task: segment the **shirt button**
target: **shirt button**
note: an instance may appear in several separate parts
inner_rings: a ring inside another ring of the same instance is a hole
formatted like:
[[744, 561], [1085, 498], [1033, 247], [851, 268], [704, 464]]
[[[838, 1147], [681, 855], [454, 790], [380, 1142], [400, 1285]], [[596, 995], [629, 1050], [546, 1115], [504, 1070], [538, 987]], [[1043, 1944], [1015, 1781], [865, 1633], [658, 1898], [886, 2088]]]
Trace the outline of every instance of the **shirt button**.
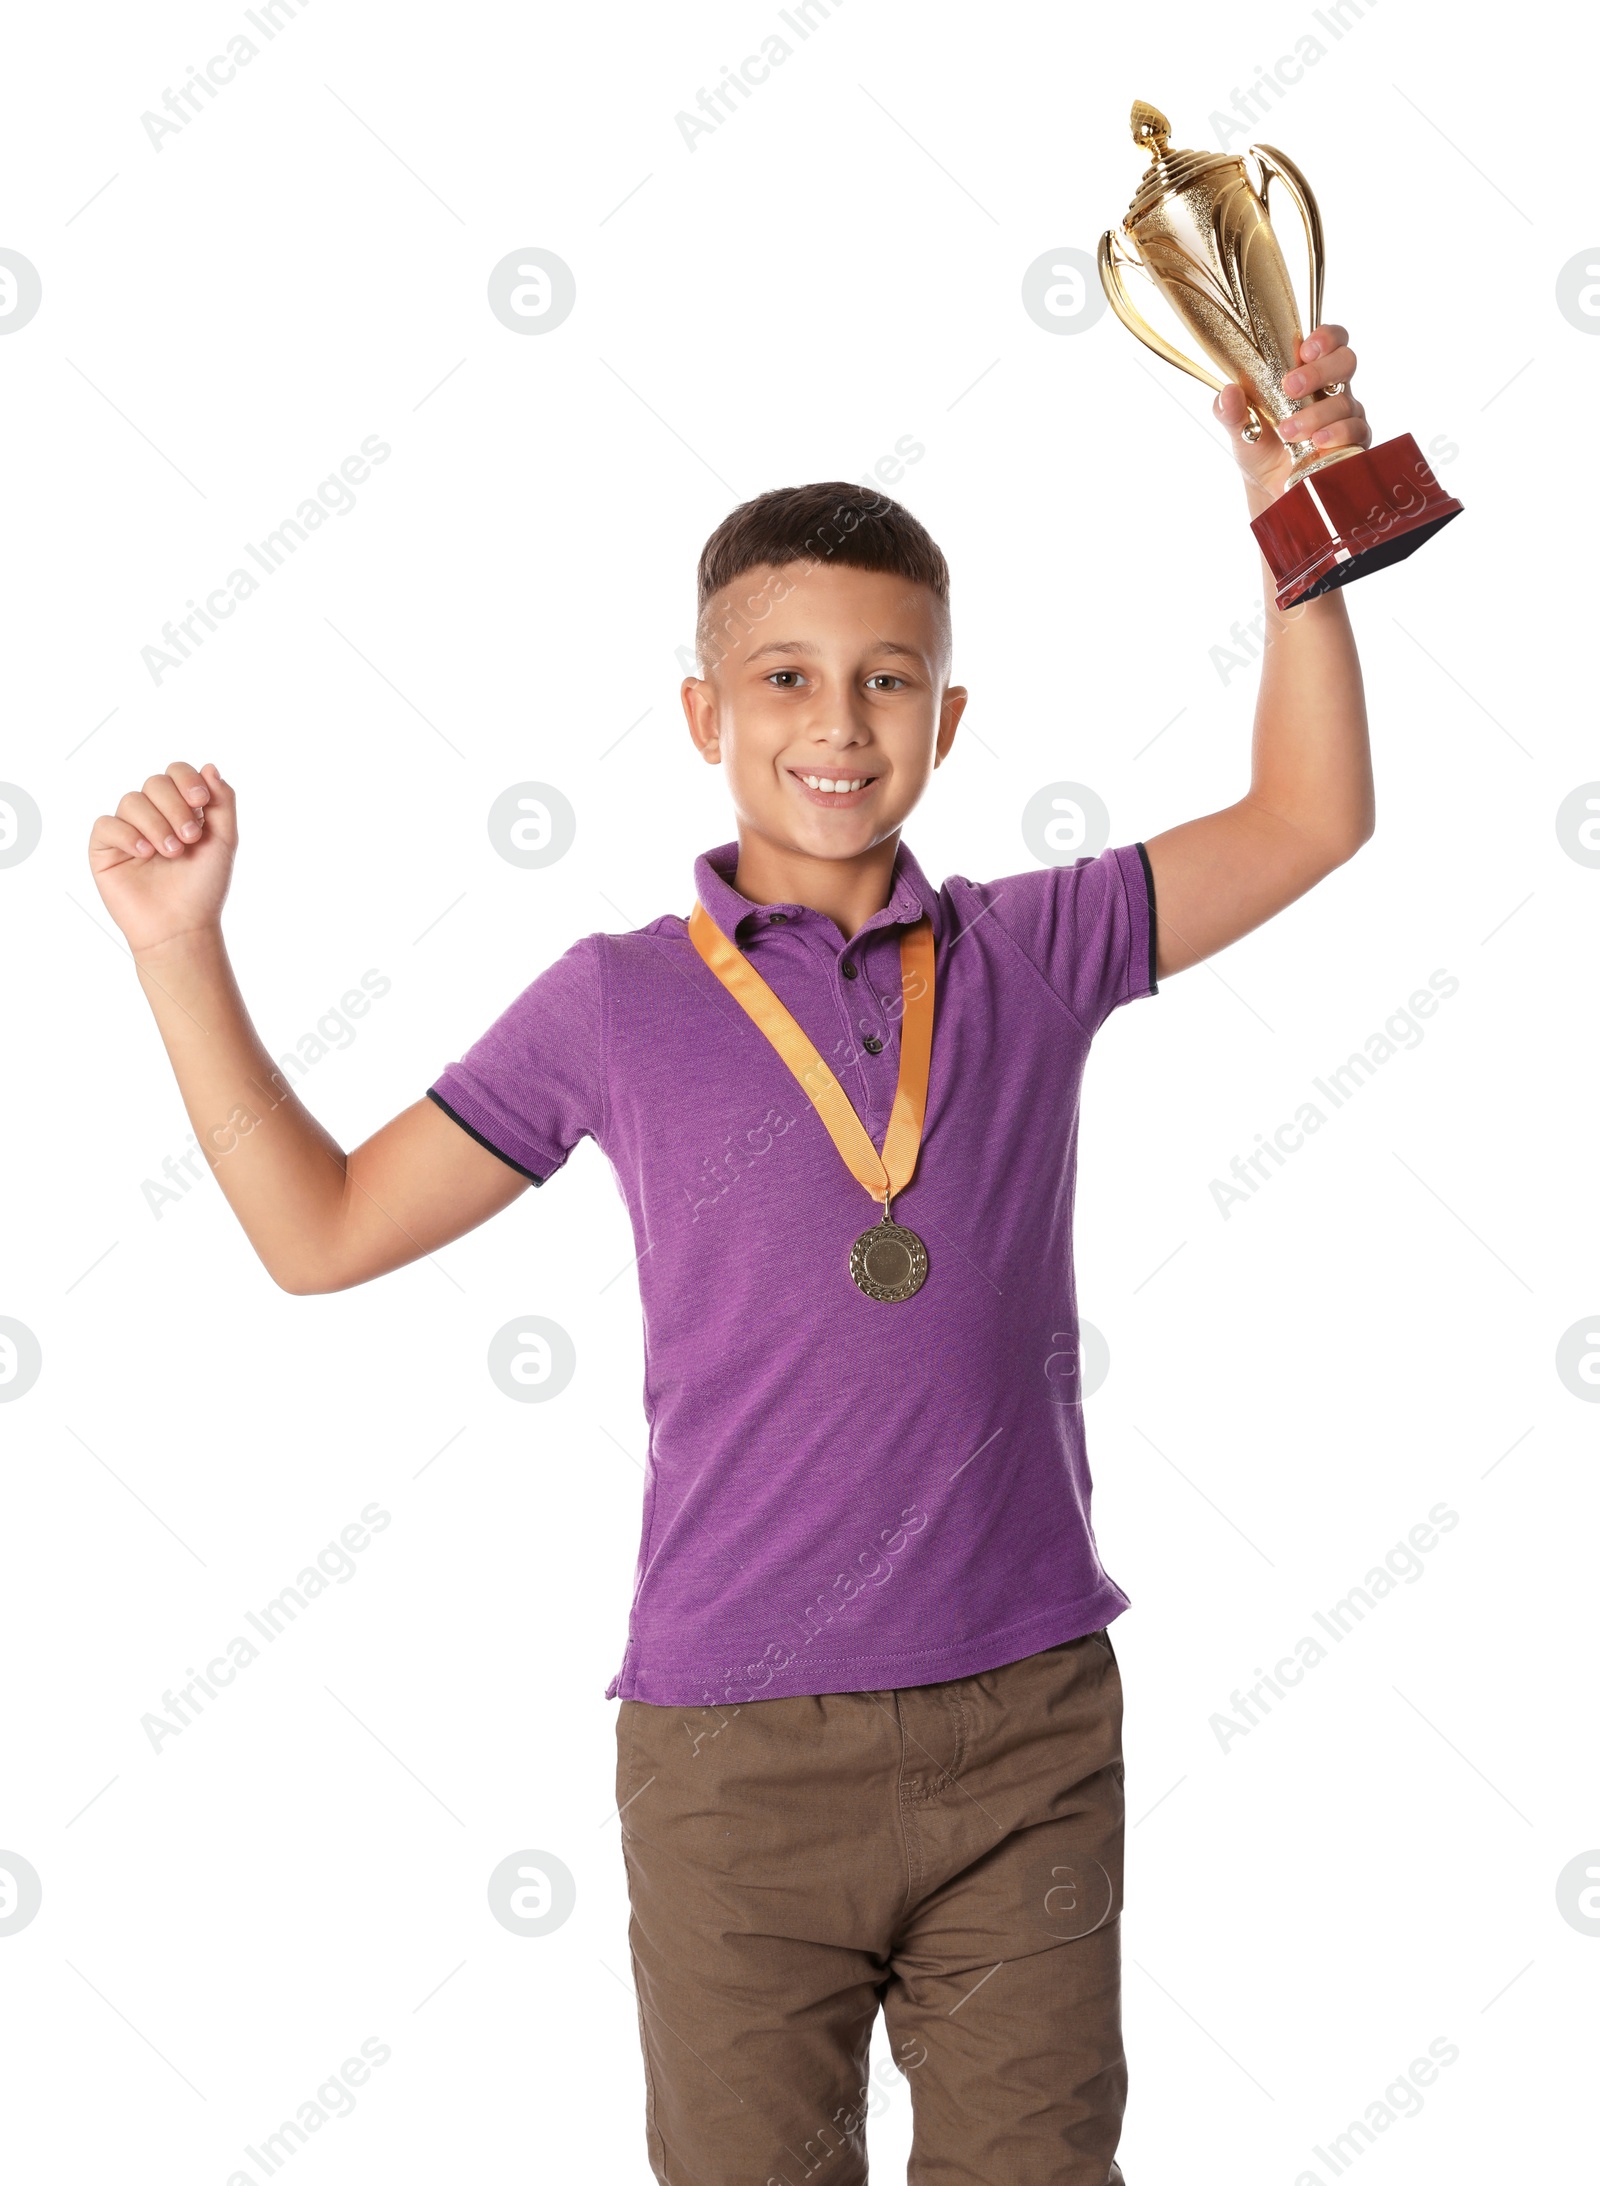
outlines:
[[856, 979], [859, 975], [859, 966], [852, 960], [847, 960], [841, 964], [842, 975], [848, 979]]
[[884, 1043], [882, 1038], [875, 1034], [871, 1033], [864, 1036], [863, 1045], [868, 1052], [875, 1055], [883, 1051]]
[[769, 915], [769, 923], [784, 923], [788, 921], [788, 914], [780, 912], [774, 912]]

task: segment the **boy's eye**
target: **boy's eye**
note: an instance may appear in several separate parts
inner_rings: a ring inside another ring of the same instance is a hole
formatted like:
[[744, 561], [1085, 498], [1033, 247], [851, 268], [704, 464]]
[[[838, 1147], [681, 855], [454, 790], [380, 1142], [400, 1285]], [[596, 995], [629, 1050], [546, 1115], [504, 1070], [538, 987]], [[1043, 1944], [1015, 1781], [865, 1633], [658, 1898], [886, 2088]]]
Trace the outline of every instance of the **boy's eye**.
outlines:
[[876, 685], [883, 687], [891, 687], [902, 688], [906, 687], [905, 680], [889, 672], [880, 672], [867, 678], [869, 686]]
[[776, 671], [769, 675], [766, 680], [780, 688], [791, 688], [798, 684], [800, 677], [799, 671]]

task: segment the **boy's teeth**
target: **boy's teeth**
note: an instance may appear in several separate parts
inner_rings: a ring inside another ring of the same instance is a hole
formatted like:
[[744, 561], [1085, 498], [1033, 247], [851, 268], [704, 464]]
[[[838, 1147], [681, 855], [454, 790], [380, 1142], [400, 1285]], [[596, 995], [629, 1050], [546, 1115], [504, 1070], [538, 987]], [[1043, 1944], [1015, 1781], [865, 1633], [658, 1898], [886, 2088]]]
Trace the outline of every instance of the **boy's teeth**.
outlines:
[[865, 785], [870, 778], [866, 777], [842, 779], [835, 779], [810, 775], [806, 775], [801, 778], [808, 786], [828, 792], [847, 793]]

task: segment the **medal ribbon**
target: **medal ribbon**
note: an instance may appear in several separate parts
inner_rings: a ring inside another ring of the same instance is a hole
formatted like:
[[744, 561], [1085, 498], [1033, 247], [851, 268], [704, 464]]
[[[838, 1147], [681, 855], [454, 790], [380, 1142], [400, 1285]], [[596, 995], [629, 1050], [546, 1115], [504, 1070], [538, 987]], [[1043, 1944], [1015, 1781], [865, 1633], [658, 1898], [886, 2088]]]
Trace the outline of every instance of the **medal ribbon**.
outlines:
[[724, 934], [698, 900], [687, 921], [689, 936], [707, 966], [775, 1048], [803, 1088], [851, 1172], [875, 1199], [882, 1198], [887, 1212], [890, 1197], [905, 1188], [915, 1170], [925, 1118], [934, 1011], [934, 936], [928, 916], [901, 933], [900, 954], [903, 1005], [898, 1082], [881, 1156], [860, 1121], [847, 1094], [801, 1027], [743, 953]]

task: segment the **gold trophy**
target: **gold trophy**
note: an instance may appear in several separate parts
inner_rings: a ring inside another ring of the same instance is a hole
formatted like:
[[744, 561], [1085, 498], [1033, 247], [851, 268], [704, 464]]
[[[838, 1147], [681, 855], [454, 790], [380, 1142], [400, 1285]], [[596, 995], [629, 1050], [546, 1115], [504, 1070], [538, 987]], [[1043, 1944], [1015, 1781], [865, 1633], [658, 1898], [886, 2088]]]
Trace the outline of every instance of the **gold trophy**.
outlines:
[[[1320, 325], [1325, 258], [1320, 213], [1309, 183], [1290, 159], [1266, 144], [1235, 154], [1170, 149], [1170, 124], [1156, 108], [1136, 100], [1131, 113], [1131, 135], [1152, 159], [1120, 228], [1103, 233], [1097, 255], [1102, 284], [1116, 316], [1154, 353], [1217, 390], [1224, 384], [1147, 325], [1124, 289], [1123, 268], [1134, 265], [1152, 281], [1211, 362], [1243, 389], [1251, 414], [1250, 439], [1276, 427], [1317, 396], [1285, 397], [1281, 380], [1296, 367], [1302, 331], [1290, 276], [1269, 216], [1268, 195], [1275, 181], [1292, 196], [1304, 228], [1310, 262], [1309, 325]], [[1281, 610], [1402, 559], [1461, 511], [1461, 502], [1445, 495], [1412, 436], [1404, 434], [1375, 448], [1317, 449], [1309, 440], [1290, 442], [1292, 465], [1280, 498], [1251, 525], [1277, 584], [1277, 605]]]

